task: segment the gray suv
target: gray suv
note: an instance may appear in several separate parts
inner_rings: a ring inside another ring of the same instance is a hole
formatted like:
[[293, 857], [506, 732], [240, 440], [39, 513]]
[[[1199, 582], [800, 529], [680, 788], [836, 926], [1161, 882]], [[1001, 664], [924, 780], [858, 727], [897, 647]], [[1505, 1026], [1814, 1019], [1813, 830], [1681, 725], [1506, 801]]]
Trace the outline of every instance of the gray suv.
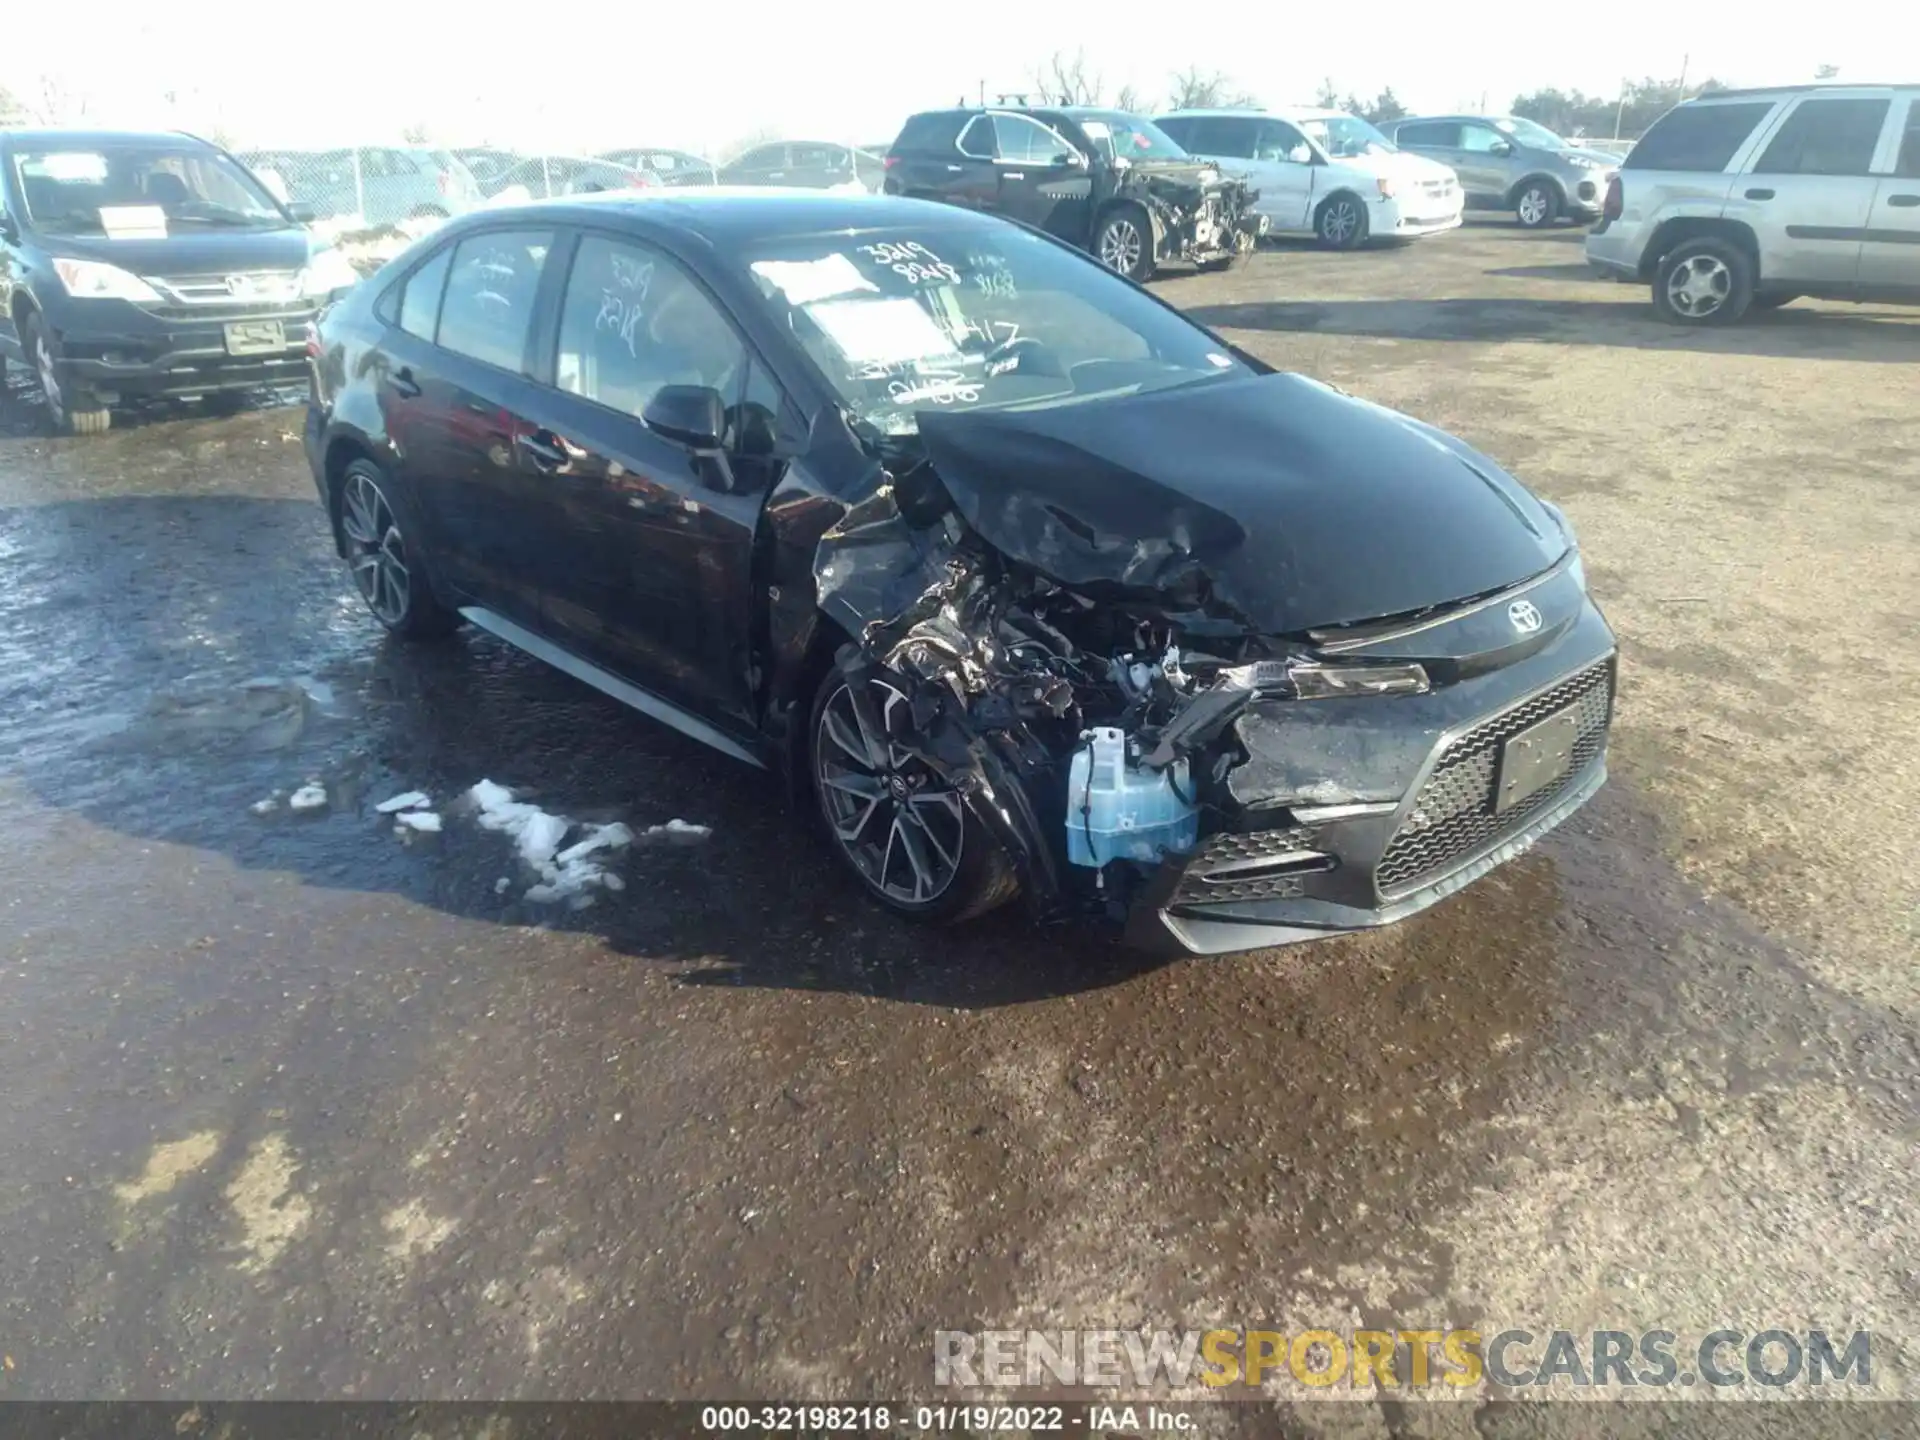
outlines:
[[1591, 266], [1612, 278], [1650, 283], [1656, 312], [1678, 324], [1732, 323], [1752, 307], [1773, 308], [1803, 297], [1920, 305], [1920, 84], [1899, 86], [1813, 86], [1713, 93], [1670, 110], [1638, 141], [1606, 196], [1603, 222], [1585, 240]]
[[1563, 217], [1591, 220], [1599, 216], [1609, 179], [1620, 163], [1619, 154], [1576, 146], [1531, 120], [1509, 116], [1446, 116], [1405, 119], [1385, 128], [1399, 148], [1440, 161], [1456, 171], [1470, 208], [1511, 210], [1524, 228], [1546, 228]]

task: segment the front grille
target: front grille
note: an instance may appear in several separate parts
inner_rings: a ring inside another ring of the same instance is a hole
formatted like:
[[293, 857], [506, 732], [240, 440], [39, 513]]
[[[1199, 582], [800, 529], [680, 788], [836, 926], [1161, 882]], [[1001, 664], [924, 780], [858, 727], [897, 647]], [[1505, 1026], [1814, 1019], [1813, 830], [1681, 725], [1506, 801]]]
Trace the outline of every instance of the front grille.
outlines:
[[[1436, 879], [1519, 830], [1559, 799], [1604, 748], [1611, 714], [1614, 662], [1609, 658], [1451, 740], [1375, 869], [1375, 885], [1383, 901], [1398, 898]], [[1502, 746], [1518, 732], [1569, 707], [1576, 707], [1576, 735], [1570, 767], [1556, 781], [1501, 814], [1494, 813], [1496, 773]]]
[[1420, 182], [1420, 187], [1427, 196], [1437, 198], [1446, 196], [1454, 190], [1454, 182], [1446, 180], [1429, 180]]
[[171, 303], [194, 306], [230, 305], [238, 301], [260, 307], [280, 306], [300, 301], [299, 271], [256, 271], [172, 277], [144, 277]]
[[1329, 867], [1330, 861], [1307, 860], [1284, 869], [1262, 868], [1263, 863], [1278, 863], [1287, 857], [1315, 851], [1318, 833], [1313, 827], [1289, 827], [1248, 833], [1214, 835], [1205, 842], [1188, 865], [1173, 898], [1173, 904], [1214, 903], [1293, 898], [1303, 894], [1303, 876]]
[[315, 306], [311, 300], [299, 299], [279, 304], [229, 299], [221, 303], [199, 302], [188, 304], [145, 304], [140, 308], [161, 319], [183, 321], [228, 321], [246, 319], [277, 319], [290, 321], [304, 319], [313, 313]]

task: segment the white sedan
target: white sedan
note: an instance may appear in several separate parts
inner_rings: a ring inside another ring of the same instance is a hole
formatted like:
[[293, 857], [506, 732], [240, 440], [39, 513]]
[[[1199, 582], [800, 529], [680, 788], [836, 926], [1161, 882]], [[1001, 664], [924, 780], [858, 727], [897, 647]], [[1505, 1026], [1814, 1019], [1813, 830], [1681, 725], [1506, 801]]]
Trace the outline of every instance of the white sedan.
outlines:
[[1354, 249], [1371, 239], [1418, 237], [1456, 228], [1463, 222], [1464, 194], [1454, 171], [1449, 166], [1402, 151], [1365, 120], [1336, 110], [1302, 109], [1285, 111], [1183, 110], [1156, 118], [1155, 123], [1191, 154], [1218, 163], [1224, 171], [1246, 175], [1259, 192], [1255, 208], [1269, 219], [1272, 233], [1312, 235], [1331, 248]]

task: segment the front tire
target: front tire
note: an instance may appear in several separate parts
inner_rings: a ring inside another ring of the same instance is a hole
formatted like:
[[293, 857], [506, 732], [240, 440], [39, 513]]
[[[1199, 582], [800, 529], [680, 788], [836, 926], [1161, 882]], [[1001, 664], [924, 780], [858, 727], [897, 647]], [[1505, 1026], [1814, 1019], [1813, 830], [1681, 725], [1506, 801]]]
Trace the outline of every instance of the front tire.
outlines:
[[1134, 205], [1122, 205], [1110, 210], [1102, 220], [1094, 237], [1093, 254], [1104, 266], [1138, 283], [1144, 283], [1151, 278], [1155, 268], [1153, 225], [1145, 211]]
[[863, 725], [850, 684], [838, 669], [830, 669], [816, 692], [809, 723], [808, 765], [818, 812], [837, 855], [873, 897], [899, 916], [927, 923], [951, 924], [981, 915], [1011, 899], [1019, 888], [1009, 858], [961, 797], [936, 771], [911, 755], [891, 737], [911, 721], [904, 692], [882, 679], [869, 682], [868, 725]]
[[454, 631], [461, 618], [439, 600], [417, 550], [410, 548], [407, 535], [418, 531], [393, 479], [378, 464], [363, 458], [348, 463], [337, 488], [337, 520], [349, 572], [371, 613], [390, 633], [407, 640], [437, 639]]
[[44, 322], [38, 314], [28, 315], [22, 334], [25, 349], [41, 389], [43, 404], [54, 433], [84, 436], [105, 433], [111, 426], [111, 412], [86, 390], [62, 382], [59, 371], [59, 352]]
[[1329, 197], [1315, 214], [1315, 234], [1324, 247], [1336, 250], [1358, 249], [1367, 239], [1370, 226], [1366, 205], [1357, 196], [1343, 192]]
[[1652, 298], [1655, 310], [1667, 322], [1688, 326], [1735, 324], [1753, 303], [1754, 263], [1744, 251], [1724, 238], [1706, 236], [1683, 242], [1661, 259], [1652, 284]]
[[1516, 218], [1522, 228], [1533, 230], [1551, 228], [1559, 218], [1563, 207], [1562, 198], [1557, 188], [1549, 182], [1543, 180], [1529, 181], [1515, 197], [1514, 206]]

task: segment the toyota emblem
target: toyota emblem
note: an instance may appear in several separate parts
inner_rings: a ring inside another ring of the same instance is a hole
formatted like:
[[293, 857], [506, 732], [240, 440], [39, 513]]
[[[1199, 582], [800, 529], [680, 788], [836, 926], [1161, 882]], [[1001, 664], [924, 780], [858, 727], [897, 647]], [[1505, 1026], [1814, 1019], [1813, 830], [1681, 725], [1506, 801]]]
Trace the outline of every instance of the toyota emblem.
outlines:
[[1543, 618], [1538, 608], [1532, 602], [1525, 600], [1518, 600], [1509, 604], [1508, 611], [1509, 618], [1518, 633], [1528, 634], [1538, 631], [1543, 623]]

